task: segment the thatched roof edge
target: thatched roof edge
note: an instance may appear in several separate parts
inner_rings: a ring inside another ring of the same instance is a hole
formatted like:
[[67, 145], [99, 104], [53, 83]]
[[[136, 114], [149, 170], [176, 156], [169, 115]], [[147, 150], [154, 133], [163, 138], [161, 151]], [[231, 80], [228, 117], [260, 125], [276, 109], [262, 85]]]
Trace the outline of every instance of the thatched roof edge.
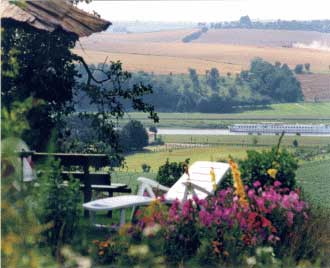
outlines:
[[65, 31], [78, 35], [79, 37], [88, 36], [94, 33], [106, 30], [111, 24], [111, 22], [102, 19], [95, 15], [83, 11], [74, 6], [66, 0], [56, 0], [34, 1], [25, 1], [18, 5], [10, 3], [8, 0], [1, 0], [1, 20], [14, 20], [22, 23], [26, 23], [35, 28], [51, 32], [59, 28], [63, 29]]

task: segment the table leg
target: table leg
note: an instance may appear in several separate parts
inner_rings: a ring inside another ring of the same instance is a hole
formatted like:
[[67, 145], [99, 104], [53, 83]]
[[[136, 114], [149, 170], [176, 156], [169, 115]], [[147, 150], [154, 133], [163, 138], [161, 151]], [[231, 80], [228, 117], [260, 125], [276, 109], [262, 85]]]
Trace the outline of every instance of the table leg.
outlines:
[[120, 226], [121, 226], [125, 224], [125, 209], [120, 209]]

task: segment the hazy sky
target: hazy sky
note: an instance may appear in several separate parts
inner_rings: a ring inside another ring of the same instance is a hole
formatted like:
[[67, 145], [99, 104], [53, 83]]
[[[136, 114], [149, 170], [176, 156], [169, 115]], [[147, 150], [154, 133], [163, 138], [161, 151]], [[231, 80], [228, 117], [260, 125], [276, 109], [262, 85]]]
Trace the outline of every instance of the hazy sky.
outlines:
[[236, 20], [245, 15], [249, 15], [251, 19], [259, 19], [263, 20], [274, 19], [293, 20], [330, 19], [330, 0], [218, 0], [208, 1], [206, 0], [184, 1], [102, 1], [93, 0], [91, 4], [79, 4], [79, 7], [91, 12], [94, 10], [101, 15], [101, 17], [111, 21], [125, 20], [154, 21], [217, 21]]

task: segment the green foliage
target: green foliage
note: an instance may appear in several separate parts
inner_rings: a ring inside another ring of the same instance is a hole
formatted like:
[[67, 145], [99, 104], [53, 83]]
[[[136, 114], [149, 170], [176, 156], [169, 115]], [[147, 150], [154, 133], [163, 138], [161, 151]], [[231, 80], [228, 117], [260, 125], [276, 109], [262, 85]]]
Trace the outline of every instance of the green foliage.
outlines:
[[170, 229], [166, 235], [166, 238], [164, 244], [164, 253], [168, 261], [172, 263], [179, 263], [188, 260], [195, 255], [200, 245], [200, 236], [198, 226], [194, 220], [190, 220], [190, 221], [179, 224]]
[[[86, 102], [81, 102], [83, 109], [76, 107], [81, 110], [80, 116], [73, 118], [76, 124], [70, 127], [70, 134], [65, 139], [66, 148], [77, 151], [85, 150], [96, 153], [107, 153], [112, 160], [117, 164], [121, 164], [123, 160], [122, 154], [123, 150], [141, 149], [146, 143], [147, 136], [144, 129], [142, 130], [136, 121], [130, 124], [120, 132], [116, 129], [119, 120], [123, 118], [126, 112], [127, 106], [131, 110], [141, 111], [147, 113], [149, 118], [158, 123], [158, 117], [153, 106], [144, 101], [144, 96], [153, 93], [151, 86], [146, 86], [142, 83], [134, 83], [129, 72], [123, 70], [121, 62], [111, 62], [111, 65], [105, 64], [97, 67], [89, 66], [94, 72], [92, 80], [91, 73], [85, 71], [81, 77], [84, 82], [86, 78], [93, 81], [89, 84], [81, 84], [83, 88], [79, 92], [81, 98], [86, 100]], [[133, 142], [133, 131], [139, 130], [138, 134], [141, 139], [136, 143]], [[84, 138], [81, 137], [81, 132], [76, 129], [83, 129]], [[88, 112], [87, 106], [89, 106], [93, 112]], [[77, 139], [81, 142], [76, 143]], [[125, 145], [123, 149], [121, 145]]]
[[145, 163], [141, 165], [142, 171], [146, 173], [149, 173], [151, 168], [151, 166]]
[[304, 65], [306, 72], [310, 72], [310, 65], [311, 67], [310, 63], [305, 63]]
[[80, 184], [78, 180], [71, 178], [68, 182], [64, 182], [61, 176], [61, 167], [59, 161], [50, 158], [45, 164], [41, 164], [40, 169], [42, 172], [38, 179], [40, 186], [36, 190], [37, 204], [38, 217], [41, 223], [51, 225], [48, 229], [43, 232], [47, 246], [51, 247], [54, 254], [58, 255], [61, 247], [68, 242], [69, 245], [77, 230], [77, 228], [82, 209], [81, 207], [82, 201], [80, 190]]
[[29, 125], [27, 121], [25, 116], [29, 109], [31, 108], [32, 104], [32, 99], [30, 98], [23, 102], [13, 102], [11, 110], [7, 109], [6, 107], [2, 107], [1, 112], [1, 139], [3, 139], [9, 137], [15, 137], [19, 138], [22, 134], [23, 130], [27, 130], [29, 127]]
[[49, 253], [47, 248], [39, 249], [38, 244], [41, 238], [40, 233], [47, 227], [38, 223], [32, 204], [34, 200], [31, 196], [31, 185], [22, 183], [21, 170], [21, 161], [19, 160], [15, 151], [20, 145], [20, 140], [16, 138], [21, 136], [22, 132], [27, 128], [28, 124], [24, 116], [24, 112], [28, 109], [29, 103], [16, 103], [10, 112], [3, 107], [2, 110], [2, 138], [6, 138], [1, 143], [1, 263], [3, 267], [18, 267], [41, 268], [54, 267], [54, 262]]
[[299, 146], [299, 142], [295, 139], [295, 141], [294, 139], [292, 143], [294, 147], [298, 147]]
[[2, 22], [3, 32], [1, 45], [2, 53], [2, 58], [1, 65], [3, 74], [1, 78], [2, 86], [2, 104], [10, 111], [16, 101], [23, 101], [30, 97], [43, 100], [44, 102], [38, 105], [34, 105], [27, 113], [27, 118], [31, 129], [25, 131], [24, 136], [27, 143], [34, 149], [41, 149], [46, 147], [52, 129], [60, 120], [61, 114], [71, 111], [69, 104], [73, 96], [72, 90], [75, 83], [75, 77], [77, 74], [73, 61], [73, 55], [71, 51], [77, 40], [77, 36], [58, 30], [52, 32], [42, 31], [20, 23], [9, 20]]
[[303, 95], [301, 89], [300, 84], [292, 72], [286, 64], [281, 65], [283, 66], [273, 65], [259, 58], [252, 60], [251, 64], [250, 69], [247, 75], [247, 80], [250, 81], [251, 88], [253, 92], [258, 92], [258, 93], [268, 97], [277, 102], [295, 102], [303, 99]]
[[295, 173], [298, 167], [297, 161], [290, 152], [284, 149], [278, 151], [274, 146], [271, 150], [259, 152], [254, 150], [247, 150], [247, 159], [240, 161], [240, 169], [242, 173], [242, 177], [244, 181], [244, 183], [250, 186], [256, 181], [258, 181], [263, 185], [272, 185], [275, 180], [266, 172], [270, 169], [277, 169], [276, 179], [282, 183], [282, 187], [287, 187], [290, 189], [294, 189], [296, 186]]
[[304, 65], [302, 64], [297, 64], [294, 69], [294, 72], [297, 74], [302, 74], [303, 72]]
[[172, 162], [170, 163], [168, 159], [166, 161], [164, 165], [160, 166], [157, 175], [156, 180], [161, 184], [170, 187], [181, 177], [184, 171], [184, 166], [189, 164], [190, 159], [188, 158], [183, 162]]
[[142, 122], [140, 122], [136, 120], [132, 120], [124, 126], [120, 132], [120, 144], [124, 150], [124, 151], [141, 150], [147, 145], [148, 145], [148, 135], [145, 129], [141, 123]]

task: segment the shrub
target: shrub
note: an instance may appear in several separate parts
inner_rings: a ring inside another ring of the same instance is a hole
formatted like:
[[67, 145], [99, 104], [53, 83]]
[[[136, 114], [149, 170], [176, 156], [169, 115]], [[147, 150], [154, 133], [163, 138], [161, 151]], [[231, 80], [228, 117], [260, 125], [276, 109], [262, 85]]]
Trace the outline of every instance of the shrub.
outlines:
[[137, 150], [141, 150], [144, 146], [148, 145], [148, 135], [146, 131], [141, 122], [134, 120], [132, 120], [124, 126], [122, 130], [120, 132], [120, 143], [122, 147], [125, 151]]
[[188, 165], [190, 160], [189, 158], [182, 162], [172, 162], [170, 163], [168, 159], [166, 161], [164, 165], [160, 166], [157, 175], [156, 179], [159, 183], [164, 185], [170, 187], [181, 177], [184, 171], [184, 165]]
[[49, 160], [39, 168], [42, 172], [39, 178], [40, 187], [36, 191], [38, 216], [41, 223], [45, 224], [49, 224], [50, 228], [49, 228], [43, 232], [47, 245], [52, 248], [53, 254], [58, 254], [61, 246], [65, 243], [70, 243], [76, 232], [81, 214], [81, 204], [82, 202], [80, 190], [80, 184], [78, 180], [72, 178], [65, 184], [61, 176], [61, 168], [59, 162], [49, 158]]
[[144, 163], [141, 165], [142, 171], [147, 173], [150, 172], [151, 166], [145, 163]]
[[276, 170], [276, 180], [281, 181], [282, 187], [290, 189], [294, 189], [296, 185], [295, 174], [298, 167], [297, 161], [290, 152], [284, 149], [280, 150], [274, 147], [269, 151], [264, 151], [260, 152], [253, 150], [248, 150], [246, 159], [240, 162], [240, 170], [241, 170], [243, 179], [245, 184], [251, 187], [255, 181], [259, 181], [263, 187], [263, 185], [272, 185], [275, 180], [272, 176], [268, 171], [271, 170]]

